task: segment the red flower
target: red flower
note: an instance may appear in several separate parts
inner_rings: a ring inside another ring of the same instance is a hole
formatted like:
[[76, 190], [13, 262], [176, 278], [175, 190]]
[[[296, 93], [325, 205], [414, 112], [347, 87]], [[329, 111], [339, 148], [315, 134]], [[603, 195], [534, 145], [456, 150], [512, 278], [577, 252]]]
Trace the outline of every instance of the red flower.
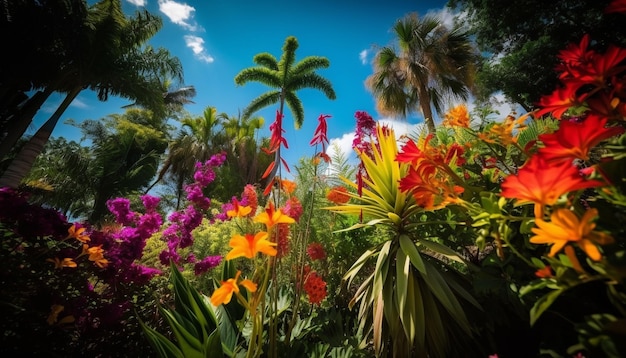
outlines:
[[322, 151], [325, 151], [325, 145], [329, 143], [327, 136], [327, 126], [326, 119], [332, 117], [329, 115], [321, 115], [317, 118], [319, 122], [313, 137], [310, 143], [312, 146], [317, 144], [321, 144], [323, 149]]
[[624, 132], [624, 128], [615, 126], [611, 127], [605, 127], [608, 119], [594, 114], [589, 114], [584, 120], [579, 122], [561, 120], [559, 129], [553, 133], [540, 135], [539, 138], [543, 143], [545, 147], [540, 148], [538, 153], [548, 161], [552, 162], [564, 160], [570, 162], [576, 158], [584, 160], [588, 160], [590, 150], [602, 141], [606, 139]]
[[607, 13], [622, 13], [626, 14], [626, 0], [614, 0], [605, 8], [604, 12]]
[[326, 254], [323, 246], [319, 243], [312, 243], [308, 245], [307, 249], [307, 253], [309, 256], [311, 260], [322, 260], [326, 258]]
[[319, 305], [324, 299], [327, 296], [326, 283], [323, 279], [317, 272], [313, 271], [308, 274], [304, 284], [304, 289], [307, 294], [310, 303]]
[[556, 118], [560, 119], [564, 112], [568, 110], [571, 107], [581, 105], [584, 98], [584, 96], [578, 97], [576, 93], [578, 87], [566, 84], [566, 86], [555, 90], [550, 95], [542, 97], [537, 105], [543, 108], [535, 113], [536, 118], [550, 112]]
[[531, 202], [544, 205], [552, 205], [564, 194], [577, 190], [605, 185], [603, 182], [595, 180], [585, 180], [580, 174], [578, 168], [569, 162], [549, 163], [542, 155], [533, 155], [519, 171], [516, 175], [510, 175], [505, 178], [501, 186], [502, 190], [501, 195], [507, 198], [514, 198], [518, 200], [518, 203], [526, 203]]

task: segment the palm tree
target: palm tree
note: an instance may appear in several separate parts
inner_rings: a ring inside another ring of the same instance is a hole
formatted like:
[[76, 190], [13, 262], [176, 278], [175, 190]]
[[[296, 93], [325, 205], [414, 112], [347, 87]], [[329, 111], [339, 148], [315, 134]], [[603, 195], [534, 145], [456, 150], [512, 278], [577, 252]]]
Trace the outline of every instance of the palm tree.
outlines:
[[236, 117], [222, 116], [224, 132], [229, 140], [226, 144], [227, 158], [227, 164], [237, 169], [233, 172], [238, 174], [239, 179], [238, 184], [241, 187], [246, 184], [252, 184], [257, 182], [261, 173], [259, 173], [259, 166], [260, 144], [257, 137], [258, 131], [264, 126], [264, 118], [259, 116], [250, 118], [245, 118], [240, 115]]
[[467, 99], [473, 84], [476, 62], [479, 57], [470, 41], [467, 33], [458, 25], [448, 28], [439, 17], [428, 15], [420, 18], [415, 14], [410, 14], [397, 21], [393, 29], [397, 37], [399, 48], [397, 53], [393, 47], [383, 47], [377, 54], [374, 61], [374, 73], [367, 78], [366, 84], [377, 99], [377, 107], [381, 113], [405, 117], [418, 109], [423, 114], [429, 133], [435, 133], [435, 126], [432, 109], [441, 114], [446, 100], [455, 99]]
[[56, 124], [67, 107], [85, 87], [97, 91], [99, 100], [106, 101], [109, 95], [118, 95], [156, 106], [163, 103], [161, 77], [170, 76], [182, 80], [182, 67], [179, 60], [163, 49], [155, 50], [148, 46], [142, 47], [160, 28], [162, 24], [160, 18], [153, 16], [146, 11], [136, 13], [133, 18], [127, 18], [122, 11], [120, 0], [102, 0], [90, 7], [83, 31], [78, 41], [82, 51], [77, 52], [77, 57], [68, 62], [68, 67], [60, 71], [58, 88], [67, 95], [65, 99], [50, 118], [36, 133], [17, 156], [0, 180], [0, 186], [17, 187], [32, 166], [36, 157], [42, 150]]
[[[331, 83], [325, 78], [315, 73], [316, 70], [329, 67], [330, 63], [327, 58], [318, 56], [308, 56], [296, 63], [295, 53], [299, 45], [295, 37], [291, 36], [286, 39], [282, 48], [283, 52], [279, 61], [270, 53], [261, 53], [254, 56], [253, 60], [258, 66], [247, 68], [238, 73], [235, 78], [235, 83], [240, 86], [253, 81], [268, 85], [272, 90], [261, 95], [253, 100], [243, 112], [243, 117], [247, 118], [255, 112], [270, 105], [279, 104], [278, 114], [282, 117], [284, 113], [285, 102], [293, 115], [295, 128], [299, 130], [304, 120], [304, 109], [301, 101], [296, 94], [299, 89], [310, 88], [322, 91], [330, 100], [337, 98]], [[275, 154], [275, 163], [274, 172], [269, 176], [272, 180], [275, 172], [280, 166], [280, 147]]]
[[169, 144], [168, 153], [158, 174], [157, 178], [147, 190], [146, 192], [152, 189], [156, 184], [160, 182], [169, 174], [171, 179], [176, 182], [177, 210], [180, 205], [183, 193], [183, 189], [186, 182], [192, 178], [195, 168], [196, 162], [208, 160], [215, 152], [220, 151], [219, 144], [223, 135], [219, 134], [217, 130], [221, 123], [220, 118], [215, 107], [208, 107], [203, 111], [203, 116], [193, 117], [186, 117], [181, 120], [182, 127], [177, 137]]

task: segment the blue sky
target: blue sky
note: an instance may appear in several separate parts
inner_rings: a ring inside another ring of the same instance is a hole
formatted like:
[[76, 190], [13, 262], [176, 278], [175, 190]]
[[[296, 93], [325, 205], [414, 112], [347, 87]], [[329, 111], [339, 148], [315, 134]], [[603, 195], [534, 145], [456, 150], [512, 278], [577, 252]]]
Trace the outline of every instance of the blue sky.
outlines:
[[[123, 0], [124, 11], [131, 15], [137, 8], [143, 8], [163, 18], [163, 27], [149, 43], [154, 47], [164, 47], [181, 60], [185, 74], [185, 84], [195, 86], [198, 95], [192, 99], [196, 104], [185, 106], [189, 113], [200, 116], [207, 106], [216, 107], [218, 112], [236, 115], [253, 99], [270, 89], [261, 84], [251, 83], [241, 86], [235, 86], [234, 78], [242, 69], [256, 65], [251, 60], [257, 53], [268, 52], [279, 58], [284, 41], [289, 36], [295, 36], [301, 45], [296, 52], [296, 60], [309, 56], [324, 56], [330, 60], [330, 67], [317, 72], [333, 83], [338, 98], [332, 102], [319, 91], [307, 89], [298, 92], [305, 110], [305, 120], [302, 129], [295, 131], [290, 111], [285, 113], [284, 127], [290, 148], [283, 153], [290, 165], [295, 165], [300, 157], [313, 155], [314, 149], [308, 145], [321, 114], [332, 115], [328, 122], [328, 137], [337, 141], [347, 151], [350, 147], [355, 124], [354, 112], [366, 111], [378, 120], [385, 120], [376, 113], [374, 99], [364, 86], [365, 78], [372, 73], [371, 61], [377, 47], [389, 45], [394, 37], [390, 29], [396, 21], [408, 13], [442, 12], [450, 19], [450, 14], [444, 10], [446, 0], [380, 0], [302, 0], [298, 1], [276, 0], [260, 1], [250, 0]], [[122, 106], [129, 103], [127, 99], [113, 98], [101, 103], [90, 91], [83, 91], [63, 115], [53, 134], [75, 140], [80, 138], [80, 131], [62, 122], [70, 118], [78, 122], [88, 119], [99, 119], [114, 113], [123, 113]], [[29, 132], [33, 133], [50, 115], [62, 100], [62, 95], [54, 95], [43, 106]], [[265, 117], [265, 128], [261, 135], [269, 135], [267, 128], [274, 119], [276, 108], [271, 107], [256, 114]], [[407, 131], [406, 127], [422, 122], [420, 118], [414, 117], [402, 122], [392, 122], [397, 131]]]

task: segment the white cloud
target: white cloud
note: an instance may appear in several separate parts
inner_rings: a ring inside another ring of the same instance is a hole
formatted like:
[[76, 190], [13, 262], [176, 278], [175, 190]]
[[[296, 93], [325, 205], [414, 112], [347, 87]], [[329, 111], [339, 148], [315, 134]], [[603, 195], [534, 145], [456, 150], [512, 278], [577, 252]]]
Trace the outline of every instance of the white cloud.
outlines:
[[198, 26], [193, 19], [193, 13], [195, 12], [195, 8], [185, 3], [179, 3], [175, 1], [171, 0], [159, 0], [159, 10], [163, 13], [174, 23], [181, 26], [187, 30], [194, 31], [198, 30]]
[[211, 63], [214, 62], [214, 58], [208, 53], [204, 47], [204, 40], [197, 36], [189, 35], [185, 35], [184, 37], [187, 47], [191, 48], [196, 58], [207, 63]]
[[70, 106], [82, 109], [88, 109], [89, 107], [89, 105], [80, 99], [79, 98], [75, 98], [71, 103]]
[[367, 64], [368, 60], [368, 55], [370, 51], [367, 49], [363, 49], [359, 54], [359, 58], [362, 64], [365, 65]]
[[136, 6], [145, 6], [147, 0], [128, 0], [126, 1]]

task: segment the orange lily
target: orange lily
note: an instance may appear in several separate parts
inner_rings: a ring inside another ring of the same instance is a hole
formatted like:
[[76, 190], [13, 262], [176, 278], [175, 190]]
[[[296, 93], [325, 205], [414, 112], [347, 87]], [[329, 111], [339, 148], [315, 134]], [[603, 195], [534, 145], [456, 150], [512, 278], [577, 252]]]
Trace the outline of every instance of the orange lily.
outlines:
[[79, 241], [83, 243], [90, 241], [90, 238], [85, 232], [86, 229], [81, 227], [81, 228], [76, 229], [76, 225], [72, 225], [68, 230], [68, 238], [74, 238]]
[[570, 242], [574, 242], [580, 248], [594, 261], [600, 260], [602, 256], [597, 247], [598, 244], [607, 244], [613, 242], [613, 238], [609, 235], [601, 232], [593, 231], [596, 225], [593, 221], [598, 215], [597, 209], [588, 209], [580, 220], [571, 210], [561, 208], [554, 211], [551, 216], [551, 221], [547, 222], [538, 218], [536, 222], [537, 227], [530, 230], [536, 235], [530, 238], [530, 243], [541, 244], [548, 244], [552, 245], [548, 256], [552, 257]]
[[237, 199], [233, 199], [233, 209], [227, 211], [227, 216], [230, 217], [246, 217], [252, 210], [253, 209], [249, 206], [243, 206], [239, 205], [239, 201]]
[[226, 255], [225, 259], [229, 260], [243, 256], [250, 259], [254, 258], [258, 252], [264, 253], [270, 256], [274, 256], [277, 254], [277, 250], [275, 249], [276, 243], [273, 243], [267, 240], [268, 236], [267, 232], [260, 232], [254, 235], [250, 234], [245, 234], [245, 236], [239, 235], [234, 235], [229, 242], [229, 246], [233, 249]]
[[274, 203], [270, 202], [268, 207], [261, 213], [256, 216], [253, 221], [258, 223], [262, 223], [266, 225], [268, 231], [275, 225], [280, 223], [289, 224], [296, 222], [294, 219], [283, 213], [282, 209], [275, 210]]
[[[239, 286], [237, 282], [242, 272], [238, 270], [234, 278], [229, 279], [221, 282], [221, 286], [215, 290], [210, 299], [212, 304], [215, 306], [222, 304], [227, 304], [231, 301], [233, 293], [237, 293], [240, 291]], [[257, 285], [248, 279], [244, 279], [239, 283], [243, 286], [250, 292], [255, 292], [257, 288]]]

